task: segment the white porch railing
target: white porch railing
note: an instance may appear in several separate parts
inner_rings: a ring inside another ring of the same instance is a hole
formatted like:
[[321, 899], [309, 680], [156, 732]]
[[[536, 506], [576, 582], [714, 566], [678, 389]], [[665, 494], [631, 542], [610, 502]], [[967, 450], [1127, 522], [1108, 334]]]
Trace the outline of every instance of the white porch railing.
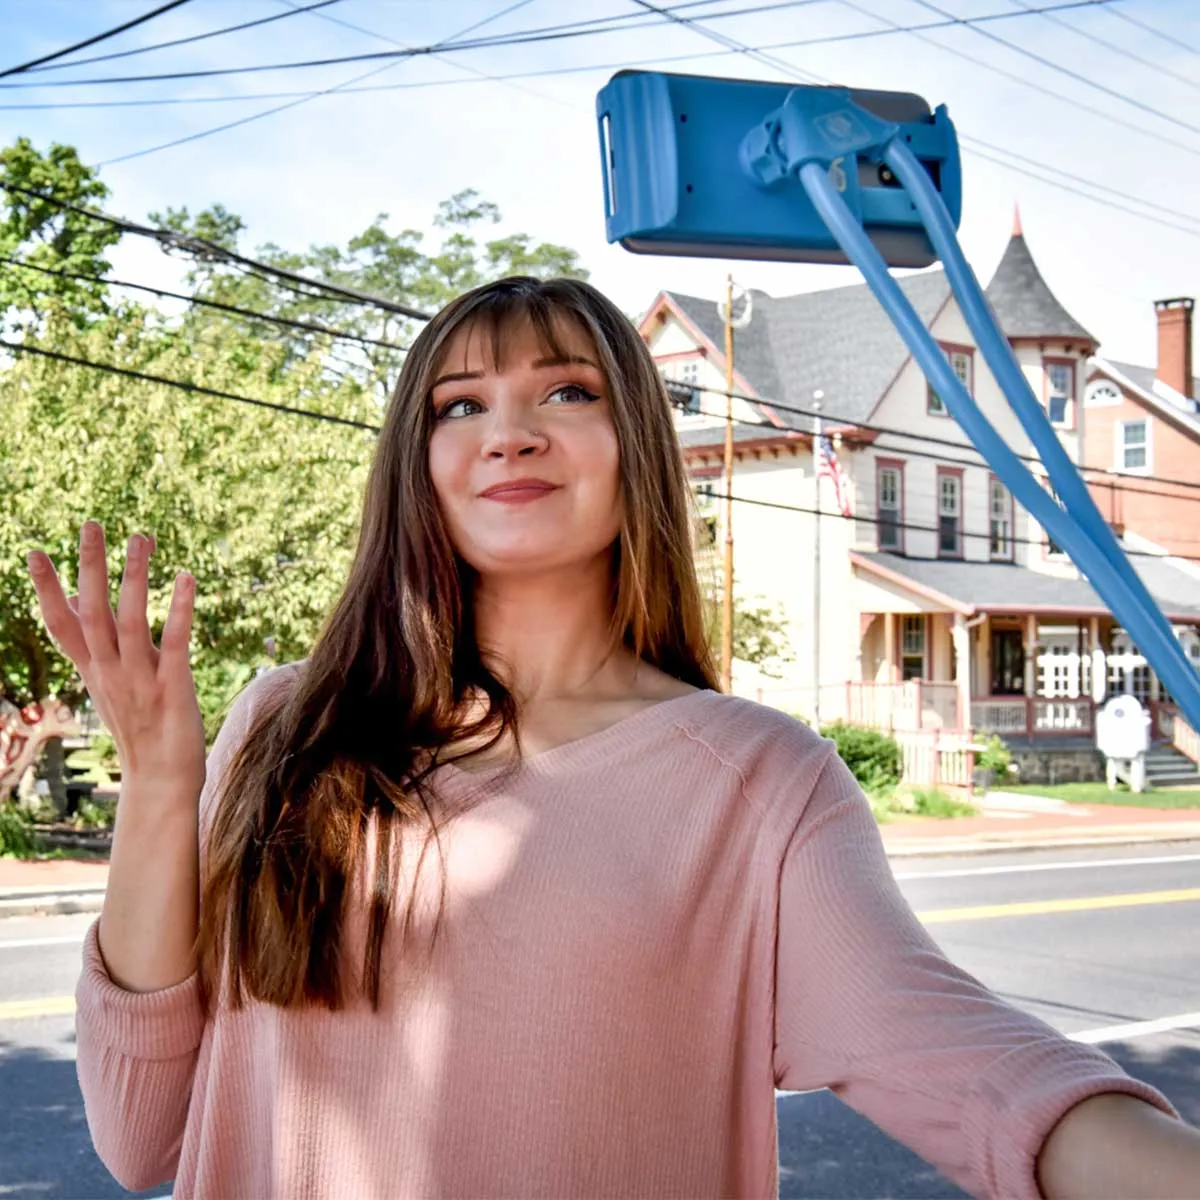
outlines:
[[973, 700], [971, 706], [971, 726], [976, 732], [1031, 738], [1039, 736], [1069, 736], [1090, 737], [1094, 731], [1095, 702], [1088, 698], [1015, 697], [986, 697]]
[[958, 686], [954, 682], [911, 680], [898, 683], [850, 682], [846, 684], [846, 718], [849, 722], [881, 729], [900, 730], [946, 729], [957, 730], [962, 727], [958, 711]]
[[1192, 761], [1200, 764], [1200, 734], [1186, 721], [1182, 715], [1174, 713], [1171, 725], [1171, 737], [1172, 745], [1181, 753]]

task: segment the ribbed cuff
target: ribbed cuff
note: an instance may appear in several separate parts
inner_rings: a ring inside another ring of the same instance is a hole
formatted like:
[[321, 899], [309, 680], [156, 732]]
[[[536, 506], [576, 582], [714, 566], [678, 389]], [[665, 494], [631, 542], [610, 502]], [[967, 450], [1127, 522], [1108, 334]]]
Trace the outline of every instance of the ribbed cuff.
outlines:
[[996, 1062], [981, 1081], [964, 1115], [964, 1126], [970, 1137], [982, 1177], [988, 1181], [990, 1195], [1037, 1200], [1041, 1196], [1036, 1177], [1037, 1159], [1054, 1128], [1070, 1109], [1090, 1096], [1119, 1092], [1139, 1098], [1178, 1120], [1181, 1115], [1160, 1091], [1126, 1074], [1112, 1058], [1096, 1048], [1055, 1037], [1017, 1048]]
[[83, 943], [83, 966], [76, 989], [76, 1024], [87, 1026], [92, 1041], [124, 1056], [142, 1060], [169, 1060], [192, 1052], [200, 1045], [206, 1019], [200, 996], [198, 973], [170, 987], [146, 993], [132, 992], [118, 986], [109, 975], [98, 943], [98, 918], [88, 930]]

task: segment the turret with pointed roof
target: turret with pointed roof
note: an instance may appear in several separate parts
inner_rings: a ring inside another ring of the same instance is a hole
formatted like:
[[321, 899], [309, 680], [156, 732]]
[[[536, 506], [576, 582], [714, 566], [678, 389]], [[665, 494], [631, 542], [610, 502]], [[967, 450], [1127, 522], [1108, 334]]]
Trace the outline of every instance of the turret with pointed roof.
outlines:
[[1095, 347], [1099, 343], [1061, 304], [1044, 280], [1032, 256], [1023, 233], [1019, 209], [1015, 209], [1012, 237], [997, 269], [986, 289], [986, 294], [999, 320], [1002, 329], [1009, 339], [1068, 339], [1084, 341]]

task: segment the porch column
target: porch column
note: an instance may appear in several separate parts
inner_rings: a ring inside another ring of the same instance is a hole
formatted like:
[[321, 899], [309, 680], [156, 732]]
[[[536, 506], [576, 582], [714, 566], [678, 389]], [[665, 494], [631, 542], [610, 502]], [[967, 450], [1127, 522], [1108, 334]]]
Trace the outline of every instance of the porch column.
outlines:
[[895, 612], [884, 613], [885, 648], [884, 655], [886, 665], [885, 682], [889, 684], [894, 683], [897, 677], [896, 668], [896, 626], [898, 618]]
[[1034, 614], [1027, 614], [1025, 619], [1024, 634], [1025, 674], [1024, 688], [1026, 697], [1033, 697], [1036, 691], [1037, 619]]
[[954, 613], [951, 636], [956, 668], [957, 701], [958, 715], [957, 728], [961, 730], [970, 726], [971, 687], [970, 650], [970, 631], [966, 625], [966, 619], [962, 613]]
[[1106, 697], [1107, 676], [1105, 655], [1100, 642], [1100, 626], [1098, 617], [1090, 617], [1089, 622], [1089, 646], [1091, 661], [1092, 700], [1098, 705], [1103, 704]]
[[986, 613], [978, 628], [976, 654], [979, 670], [973, 691], [980, 696], [990, 695], [992, 690], [991, 622], [991, 615]]

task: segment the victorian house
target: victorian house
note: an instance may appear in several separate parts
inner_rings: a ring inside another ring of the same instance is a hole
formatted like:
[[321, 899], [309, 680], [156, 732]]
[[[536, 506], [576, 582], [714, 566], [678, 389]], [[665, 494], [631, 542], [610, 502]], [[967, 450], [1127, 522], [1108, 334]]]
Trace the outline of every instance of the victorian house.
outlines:
[[[822, 722], [839, 718], [942, 739], [998, 732], [1015, 745], [1084, 749], [1091, 744], [1096, 708], [1111, 691], [1135, 691], [1154, 706], [1156, 734], [1172, 734], [1173, 705], [1093, 589], [994, 475], [932, 390], [868, 288], [862, 284], [780, 298], [753, 292], [751, 319], [734, 340], [734, 579], [739, 598], [764, 598], [783, 611], [793, 656], [778, 679], [758, 675], [746, 664], [735, 664], [735, 689]], [[1097, 356], [1098, 340], [1064, 309], [1039, 271], [1018, 221], [986, 293], [1027, 379], [1074, 462], [1084, 463], [1100, 435], [1091, 433], [1097, 382], [1117, 369]], [[639, 325], [678, 406], [677, 427], [700, 507], [718, 548], [723, 540], [725, 404], [724, 324], [715, 301], [665, 291], [656, 298]], [[1013, 449], [1033, 459], [1030, 442], [982, 360], [941, 270], [903, 277], [902, 288], [984, 413]], [[1118, 523], [1134, 565], [1200, 664], [1200, 569]], [[1149, 469], [1133, 480], [1104, 478], [1100, 485], [1130, 512], [1130, 487], [1158, 486]], [[822, 471], [821, 433], [837, 465]], [[1161, 419], [1200, 423], [1176, 406]]]

